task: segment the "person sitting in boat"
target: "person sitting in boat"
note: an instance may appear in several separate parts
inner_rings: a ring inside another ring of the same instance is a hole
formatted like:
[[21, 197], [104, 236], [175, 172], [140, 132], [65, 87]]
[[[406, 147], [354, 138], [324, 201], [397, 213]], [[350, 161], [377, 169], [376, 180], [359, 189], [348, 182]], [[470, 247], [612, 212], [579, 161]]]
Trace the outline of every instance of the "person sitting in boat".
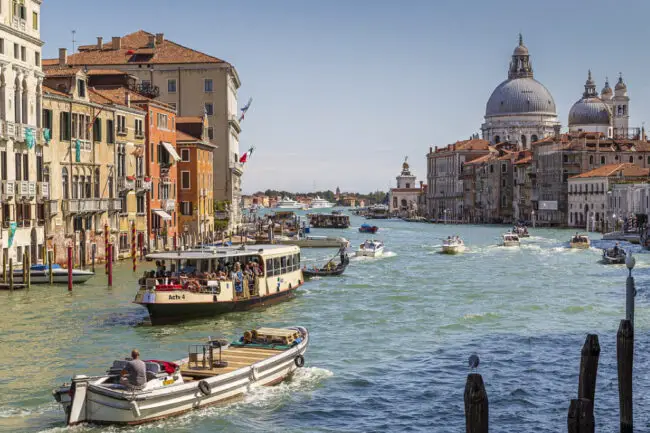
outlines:
[[235, 262], [233, 271], [231, 277], [234, 283], [235, 288], [235, 292], [240, 295], [243, 291], [243, 274], [241, 270], [241, 266], [239, 262]]
[[127, 361], [124, 369], [121, 373], [120, 383], [128, 389], [131, 390], [139, 390], [143, 389], [147, 382], [146, 375], [146, 364], [140, 359], [140, 355], [138, 349], [133, 349], [131, 353], [131, 360]]

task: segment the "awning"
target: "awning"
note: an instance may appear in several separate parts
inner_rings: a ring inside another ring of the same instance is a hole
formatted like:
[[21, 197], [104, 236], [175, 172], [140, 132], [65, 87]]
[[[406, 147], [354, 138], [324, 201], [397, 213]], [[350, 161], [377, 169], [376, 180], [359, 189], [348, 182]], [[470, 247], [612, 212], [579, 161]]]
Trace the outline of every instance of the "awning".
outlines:
[[172, 143], [164, 142], [163, 140], [162, 144], [170, 155], [175, 161], [179, 161], [181, 159], [179, 155], [171, 144]]
[[170, 220], [173, 218], [168, 213], [162, 210], [158, 209], [152, 209], [153, 214], [154, 213], [164, 220]]

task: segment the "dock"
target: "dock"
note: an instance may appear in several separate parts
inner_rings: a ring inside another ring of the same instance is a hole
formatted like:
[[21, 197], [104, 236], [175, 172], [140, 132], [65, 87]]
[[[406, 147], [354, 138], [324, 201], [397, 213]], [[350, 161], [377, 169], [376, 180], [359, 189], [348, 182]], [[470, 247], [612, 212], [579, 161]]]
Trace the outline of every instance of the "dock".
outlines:
[[[21, 290], [26, 288], [26, 284], [18, 283], [14, 283], [13, 286], [13, 290]], [[0, 290], [11, 290], [10, 284], [8, 283], [0, 283]]]

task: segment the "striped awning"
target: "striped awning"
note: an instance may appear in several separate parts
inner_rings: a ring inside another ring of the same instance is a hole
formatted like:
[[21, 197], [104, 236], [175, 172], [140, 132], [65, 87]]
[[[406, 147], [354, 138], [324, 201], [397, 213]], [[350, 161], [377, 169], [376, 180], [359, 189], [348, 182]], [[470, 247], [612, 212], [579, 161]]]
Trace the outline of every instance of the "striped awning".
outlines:
[[161, 219], [166, 220], [170, 220], [173, 218], [168, 213], [160, 209], [152, 209], [152, 212], [160, 217]]

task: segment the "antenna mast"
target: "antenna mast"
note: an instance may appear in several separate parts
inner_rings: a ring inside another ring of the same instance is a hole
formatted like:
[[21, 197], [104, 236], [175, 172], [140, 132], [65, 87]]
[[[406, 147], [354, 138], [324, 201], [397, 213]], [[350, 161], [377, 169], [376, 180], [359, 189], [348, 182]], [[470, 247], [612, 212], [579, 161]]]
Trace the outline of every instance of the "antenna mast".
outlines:
[[76, 34], [76, 30], [72, 30], [71, 32], [72, 34], [72, 52], [74, 55], [76, 47], [76, 45], [75, 47], [76, 41], [75, 36]]

